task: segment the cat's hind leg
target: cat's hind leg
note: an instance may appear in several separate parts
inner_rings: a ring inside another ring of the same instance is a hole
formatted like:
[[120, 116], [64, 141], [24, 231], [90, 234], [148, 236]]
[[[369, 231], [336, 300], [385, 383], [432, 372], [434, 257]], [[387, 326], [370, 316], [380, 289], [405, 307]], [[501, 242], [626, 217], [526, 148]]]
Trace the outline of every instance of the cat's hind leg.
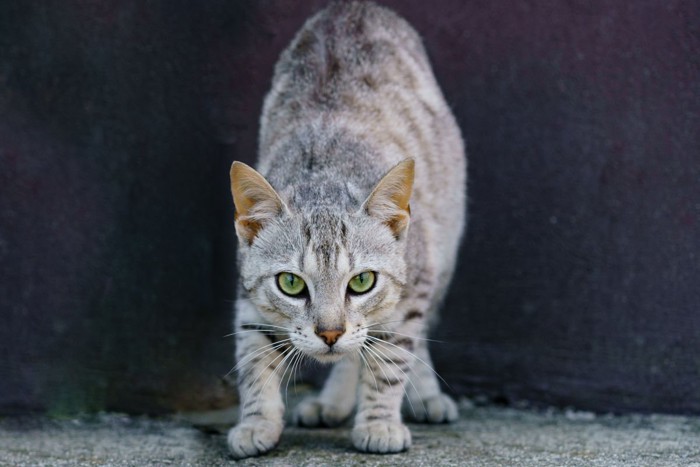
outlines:
[[433, 369], [426, 341], [417, 339], [414, 352], [417, 358], [413, 362], [409, 377], [410, 382], [406, 384], [407, 404], [404, 405], [404, 410], [407, 416], [418, 422], [427, 423], [448, 423], [454, 421], [458, 418], [458, 407], [451, 397], [441, 391], [437, 375]]
[[355, 407], [360, 363], [358, 359], [349, 357], [336, 363], [333, 367], [319, 395], [305, 398], [297, 407], [294, 416], [296, 424], [307, 427], [332, 427], [340, 425], [350, 416]]

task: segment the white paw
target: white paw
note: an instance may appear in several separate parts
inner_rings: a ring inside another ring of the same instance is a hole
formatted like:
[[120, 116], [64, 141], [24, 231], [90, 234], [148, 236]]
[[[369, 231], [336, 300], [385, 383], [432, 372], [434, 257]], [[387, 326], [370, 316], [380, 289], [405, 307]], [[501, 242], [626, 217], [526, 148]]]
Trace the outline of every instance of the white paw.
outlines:
[[282, 425], [263, 419], [256, 419], [240, 423], [229, 431], [227, 439], [230, 453], [236, 459], [240, 459], [260, 455], [269, 451], [277, 445], [282, 431]]
[[399, 422], [389, 421], [370, 421], [372, 422], [362, 423], [355, 426], [352, 432], [352, 440], [355, 448], [363, 452], [378, 453], [394, 453], [403, 451], [409, 448], [411, 444], [411, 434], [408, 428], [403, 424]]
[[458, 409], [456, 403], [447, 394], [441, 393], [440, 394], [422, 400], [412, 401], [406, 413], [418, 422], [435, 424], [442, 423], [447, 423], [455, 421], [458, 417]]
[[343, 423], [349, 416], [353, 409], [347, 410], [347, 408], [330, 405], [322, 403], [317, 397], [310, 397], [303, 400], [296, 408], [294, 418], [296, 424], [305, 427], [335, 427]]

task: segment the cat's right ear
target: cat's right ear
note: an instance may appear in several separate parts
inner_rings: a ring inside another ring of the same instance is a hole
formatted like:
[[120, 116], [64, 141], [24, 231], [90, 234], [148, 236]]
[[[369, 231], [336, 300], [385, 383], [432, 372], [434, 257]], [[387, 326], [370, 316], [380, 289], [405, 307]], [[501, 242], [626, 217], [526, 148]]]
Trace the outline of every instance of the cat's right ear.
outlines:
[[238, 237], [242, 241], [251, 244], [265, 223], [278, 216], [286, 209], [285, 204], [264, 177], [251, 167], [243, 163], [236, 161], [232, 164], [230, 172], [231, 190], [236, 211], [235, 218], [235, 226]]

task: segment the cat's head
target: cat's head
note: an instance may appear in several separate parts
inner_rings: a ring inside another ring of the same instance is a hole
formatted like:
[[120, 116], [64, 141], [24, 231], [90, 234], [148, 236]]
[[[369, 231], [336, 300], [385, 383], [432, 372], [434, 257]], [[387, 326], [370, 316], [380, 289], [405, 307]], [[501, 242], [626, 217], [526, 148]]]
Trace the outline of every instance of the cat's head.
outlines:
[[364, 343], [368, 332], [396, 319], [392, 315], [405, 287], [406, 276], [405, 249], [410, 215], [409, 200], [413, 186], [414, 162], [406, 159], [389, 171], [359, 205], [346, 207], [341, 203], [299, 203], [277, 193], [262, 175], [243, 163], [235, 162], [231, 169], [231, 185], [236, 211], [235, 225], [239, 243], [240, 279], [249, 299], [255, 304], [265, 322], [285, 330], [296, 348], [322, 362], [331, 362], [350, 354], [357, 354]]

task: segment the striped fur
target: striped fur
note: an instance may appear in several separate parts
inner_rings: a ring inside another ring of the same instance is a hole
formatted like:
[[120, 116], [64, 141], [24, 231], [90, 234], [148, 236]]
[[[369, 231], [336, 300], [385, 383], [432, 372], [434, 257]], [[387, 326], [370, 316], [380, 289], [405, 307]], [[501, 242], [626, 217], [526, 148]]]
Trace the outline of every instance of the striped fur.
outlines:
[[[356, 449], [371, 452], [398, 452], [411, 446], [411, 436], [400, 415], [404, 395], [417, 420], [438, 423], [456, 419], [456, 404], [441, 392], [423, 339], [449, 284], [465, 219], [466, 161], [461, 134], [435, 80], [421, 42], [414, 30], [393, 12], [368, 2], [334, 3], [308, 21], [280, 57], [261, 118], [258, 172], [237, 162], [231, 172], [239, 247], [240, 290], [236, 305], [237, 363], [242, 419], [229, 433], [228, 442], [234, 458], [263, 454], [275, 446], [282, 431], [284, 406], [280, 389], [286, 376], [295, 372], [302, 358], [335, 364], [321, 394], [302, 403], [296, 412], [296, 421], [305, 426], [338, 425], [356, 411], [352, 439]], [[282, 272], [291, 272], [304, 279], [308, 288], [302, 297], [289, 297], [280, 291], [275, 278]], [[376, 284], [367, 294], [349, 294], [348, 280], [365, 270], [376, 272]], [[319, 330], [331, 330], [340, 335], [331, 348]]]

